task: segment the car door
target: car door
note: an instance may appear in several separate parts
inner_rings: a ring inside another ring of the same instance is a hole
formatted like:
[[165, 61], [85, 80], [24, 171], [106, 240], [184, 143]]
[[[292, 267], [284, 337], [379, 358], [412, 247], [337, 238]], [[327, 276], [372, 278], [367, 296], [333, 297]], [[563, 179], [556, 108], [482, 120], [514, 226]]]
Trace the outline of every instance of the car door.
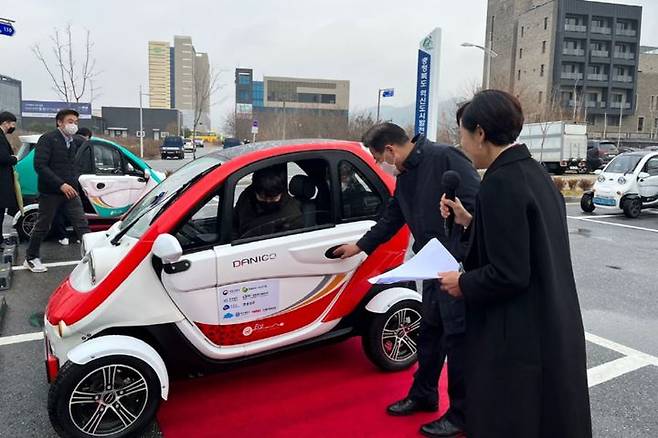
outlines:
[[648, 159], [642, 171], [650, 175], [649, 176], [638, 181], [639, 194], [644, 198], [647, 198], [651, 202], [658, 200], [658, 155]]
[[122, 215], [140, 198], [144, 191], [148, 182], [144, 175], [131, 174], [127, 172], [129, 168], [120, 150], [111, 144], [93, 140], [84, 144], [76, 156], [81, 172], [79, 180], [81, 187], [88, 199], [96, 214], [103, 218], [110, 218]]

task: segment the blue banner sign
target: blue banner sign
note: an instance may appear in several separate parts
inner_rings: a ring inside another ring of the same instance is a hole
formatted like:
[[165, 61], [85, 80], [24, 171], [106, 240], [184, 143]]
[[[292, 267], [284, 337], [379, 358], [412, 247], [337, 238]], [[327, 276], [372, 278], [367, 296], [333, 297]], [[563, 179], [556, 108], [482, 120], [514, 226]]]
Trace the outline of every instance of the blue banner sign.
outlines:
[[427, 134], [428, 117], [429, 107], [430, 82], [431, 62], [431, 55], [423, 50], [419, 49], [418, 53], [417, 76], [416, 104], [415, 115], [415, 133], [425, 135]]
[[11, 23], [5, 22], [0, 22], [0, 35], [13, 36], [15, 33], [15, 29]]
[[58, 111], [65, 109], [73, 109], [79, 113], [81, 119], [92, 119], [92, 112], [91, 103], [69, 102], [71, 103], [63, 102], [42, 101], [26, 100], [22, 100], [21, 111], [23, 117], [31, 117], [54, 118]]
[[382, 92], [382, 97], [393, 97], [394, 95], [394, 89], [392, 88], [388, 89], [383, 89]]

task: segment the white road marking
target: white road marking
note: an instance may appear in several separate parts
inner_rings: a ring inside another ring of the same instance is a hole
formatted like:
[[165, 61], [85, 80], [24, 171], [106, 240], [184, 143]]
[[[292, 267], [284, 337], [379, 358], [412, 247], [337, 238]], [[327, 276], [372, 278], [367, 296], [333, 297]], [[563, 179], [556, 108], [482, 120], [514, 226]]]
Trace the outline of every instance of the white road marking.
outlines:
[[0, 337], [0, 346], [9, 345], [39, 340], [43, 339], [43, 332], [36, 332], [32, 333], [16, 335], [12, 336]]
[[603, 347], [617, 352], [625, 356], [634, 357], [644, 361], [652, 365], [658, 366], [658, 357], [653, 356], [631, 348], [599, 336], [586, 332], [585, 335], [586, 340]]
[[[44, 266], [49, 267], [60, 267], [77, 265], [80, 261], [78, 260], [76, 261], [55, 262], [51, 263], [44, 263]], [[12, 270], [17, 271], [29, 270], [25, 266], [21, 265], [19, 265], [17, 266], [12, 267]]]
[[[658, 229], [654, 229], [648, 228], [629, 225], [602, 221], [594, 219], [587, 217], [583, 217], [567, 216], [567, 218], [581, 221], [607, 225], [636, 230], [645, 231], [656, 233], [658, 233]], [[597, 218], [605, 218], [605, 216], [597, 216]]]
[[651, 364], [638, 358], [629, 356], [626, 356], [621, 358], [611, 361], [587, 370], [588, 380], [588, 387], [591, 388], [608, 381]]

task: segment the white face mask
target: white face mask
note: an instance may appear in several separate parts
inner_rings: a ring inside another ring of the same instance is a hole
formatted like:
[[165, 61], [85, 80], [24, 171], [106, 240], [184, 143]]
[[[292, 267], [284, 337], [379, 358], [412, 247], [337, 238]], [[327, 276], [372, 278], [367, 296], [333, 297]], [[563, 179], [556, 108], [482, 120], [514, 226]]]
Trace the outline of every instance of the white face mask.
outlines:
[[384, 161], [384, 162], [379, 163], [379, 165], [382, 169], [385, 172], [395, 177], [397, 177], [400, 173], [396, 166], [392, 164], [390, 164]]
[[75, 123], [70, 123], [65, 125], [62, 129], [65, 134], [69, 136], [72, 136], [77, 133], [78, 129], [78, 125], [74, 124]]

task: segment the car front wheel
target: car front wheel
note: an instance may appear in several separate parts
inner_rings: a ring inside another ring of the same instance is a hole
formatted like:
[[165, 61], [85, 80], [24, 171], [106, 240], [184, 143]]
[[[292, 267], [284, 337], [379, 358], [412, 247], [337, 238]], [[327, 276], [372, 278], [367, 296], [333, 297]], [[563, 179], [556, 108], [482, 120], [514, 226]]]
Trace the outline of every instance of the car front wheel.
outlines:
[[414, 300], [404, 300], [394, 305], [385, 313], [373, 315], [365, 332], [362, 337], [363, 348], [367, 356], [376, 366], [385, 371], [398, 371], [408, 368], [417, 361], [417, 343], [421, 319], [421, 302]]
[[590, 213], [594, 211], [595, 210], [595, 206], [593, 200], [593, 194], [591, 193], [584, 193], [581, 198], [580, 204], [583, 211], [583, 212]]
[[161, 395], [158, 377], [150, 366], [141, 360], [132, 357], [115, 355], [95, 360], [81, 366], [69, 361], [60, 370], [56, 380], [50, 388], [48, 400], [48, 411], [51, 422], [56, 432], [61, 436], [81, 438], [97, 437], [101, 436], [115, 438], [133, 436], [138, 436], [153, 420], [159, 405]]
[[632, 199], [626, 199], [623, 203], [623, 210], [626, 217], [634, 219], [640, 216], [642, 207], [641, 200], [637, 198]]

